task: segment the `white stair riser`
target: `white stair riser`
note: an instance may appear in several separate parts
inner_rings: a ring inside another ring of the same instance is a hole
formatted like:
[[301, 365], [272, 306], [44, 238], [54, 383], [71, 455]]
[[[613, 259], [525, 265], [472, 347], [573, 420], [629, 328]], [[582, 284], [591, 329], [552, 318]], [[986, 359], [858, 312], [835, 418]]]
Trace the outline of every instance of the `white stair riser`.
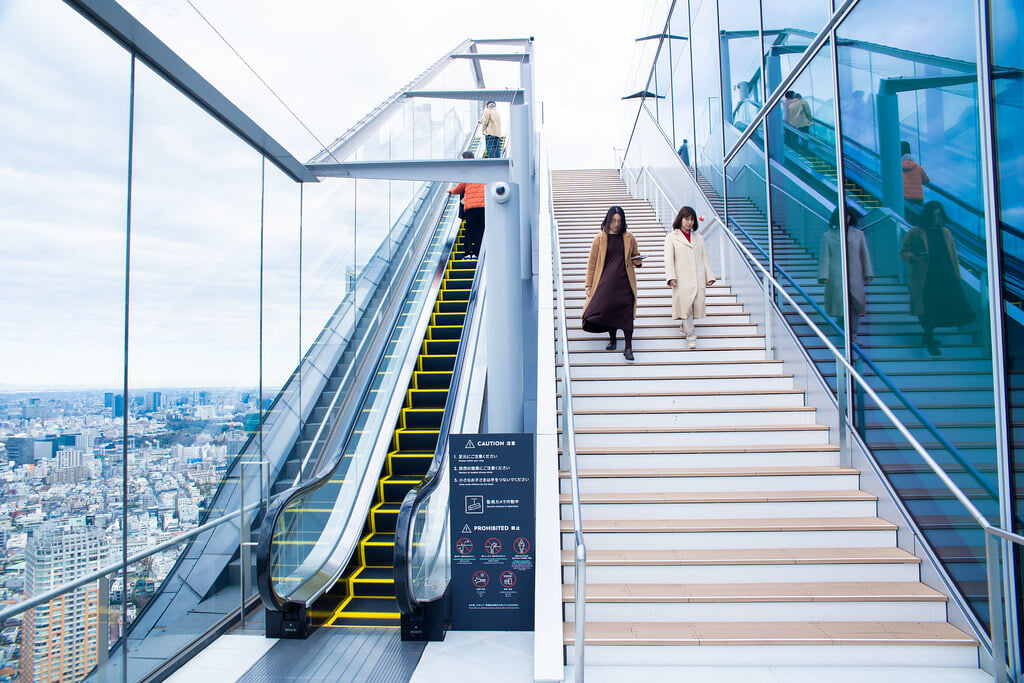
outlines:
[[[801, 393], [766, 394], [759, 395], [719, 393], [688, 396], [684, 395], [670, 395], [666, 391], [653, 396], [605, 395], [582, 396], [576, 393], [577, 384], [574, 384], [573, 406], [577, 409], [613, 409], [617, 411], [640, 410], [646, 408], [662, 410], [669, 409], [676, 409], [684, 411], [689, 408], [721, 408], [726, 410], [738, 407], [746, 408], [766, 406], [771, 407], [798, 407], [804, 405], [804, 397]], [[605, 390], [604, 394], [619, 393]]]
[[[723, 337], [698, 337], [698, 350], [711, 349], [726, 350], [738, 347], [745, 349], [756, 348], [762, 350], [765, 346], [764, 338], [752, 334]], [[682, 350], [686, 348], [686, 339], [676, 332], [676, 336], [669, 336], [652, 330], [644, 331], [639, 334], [635, 334], [633, 340], [633, 351], [640, 351], [650, 349], [678, 349]], [[589, 334], [585, 337], [574, 338], [573, 333], [570, 333], [570, 353], [577, 351], [595, 351], [604, 350], [608, 340], [607, 335]], [[619, 350], [610, 353], [618, 353], [620, 357], [623, 346], [622, 334], [618, 334]], [[649, 360], [661, 360], [659, 354]], [[582, 335], [587, 333], [577, 332]]]
[[[699, 468], [720, 467], [771, 467], [794, 466], [837, 466], [839, 462], [838, 452], [817, 451], [789, 453], [715, 453], [657, 454], [616, 454], [578, 455], [578, 465], [581, 471], [590, 468], [616, 468], [639, 467], [650, 469]], [[566, 471], [570, 467], [565, 455], [560, 457], [560, 467]]]
[[[616, 665], [629, 665], [637, 668], [637, 674], [642, 676], [643, 666], [715, 666], [726, 662], [731, 666], [791, 666], [797, 663], [804, 667], [819, 666], [835, 667], [876, 666], [911, 667], [917, 666], [975, 668], [979, 665], [977, 646], [897, 645], [745, 645], [719, 646], [708, 644], [697, 646], [646, 645], [634, 646], [615, 646], [588, 644], [585, 650], [587, 666]], [[574, 662], [575, 653], [573, 645], [566, 648], [566, 661]]]
[[720, 412], [710, 413], [682, 412], [668, 413], [660, 412], [642, 413], [576, 414], [574, 423], [575, 429], [584, 429], [592, 427], [631, 427], [635, 428], [650, 427], [729, 427], [759, 425], [802, 425], [813, 423], [814, 413], [806, 411], [772, 411], [754, 412], [746, 412], [724, 413]]
[[[766, 622], [811, 621], [877, 621], [944, 622], [946, 618], [946, 602], [916, 601], [873, 601], [855, 602], [822, 600], [818, 601], [793, 601], [682, 603], [669, 602], [661, 603], [630, 602], [612, 603], [587, 601], [586, 616], [588, 622], [610, 621], [615, 622], [739, 622], [745, 621]], [[574, 604], [565, 603], [565, 621], [573, 621]]]
[[[919, 580], [919, 566], [912, 563], [863, 563], [859, 564], [778, 564], [691, 565], [685, 566], [663, 565], [588, 565], [586, 570], [588, 583], [672, 583], [695, 584], [724, 583], [770, 583], [832, 581], [867, 581], [910, 582]], [[575, 580], [575, 569], [566, 565], [563, 569], [563, 583], [573, 584]]]
[[[584, 380], [573, 383], [573, 396], [581, 395], [614, 393], [618, 394], [651, 393], [671, 394], [681, 392], [716, 391], [726, 392], [731, 391], [740, 391], [751, 392], [793, 389], [793, 377], [708, 377], [702, 378], [668, 379], [597, 380]], [[639, 350], [635, 344], [634, 351]]]
[[[729, 503], [656, 503], [634, 504], [584, 504], [582, 510], [583, 520], [642, 519], [728, 519], [818, 517], [863, 517], [876, 515], [876, 505], [874, 501], [808, 501], [786, 502]], [[571, 505], [562, 505], [562, 519], [572, 519]]]
[[[895, 530], [831, 530], [826, 533], [821, 531], [762, 531], [724, 532], [716, 531], [687, 533], [683, 532], [638, 533], [616, 532], [586, 533], [584, 542], [588, 548], [609, 550], [618, 549], [715, 549], [740, 548], [814, 547], [890, 547], [895, 545], [896, 539]], [[562, 546], [572, 542], [572, 533], [562, 533]]]
[[[648, 477], [580, 477], [579, 484], [582, 493], [639, 492], [681, 492], [762, 491], [851, 490], [859, 488], [859, 475], [853, 474], [816, 475], [801, 475], [759, 476], [753, 475], [693, 477], [652, 476]], [[560, 480], [561, 493], [569, 493], [570, 480], [566, 477]]]
[[828, 444], [828, 430], [746, 431], [734, 431], [724, 428], [720, 431], [712, 432], [647, 432], [625, 433], [588, 433], [576, 430], [576, 449], [598, 448], [605, 447], [609, 442], [625, 444], [632, 448], [654, 448], [677, 447], [689, 449], [700, 447], [730, 447], [739, 448], [746, 447], [788, 445]]
[[[698, 335], [703, 331], [713, 331], [716, 335], [731, 331], [728, 325], [747, 326], [751, 324], [750, 316], [742, 313], [727, 313], [723, 311], [715, 311], [718, 315], [699, 318], [693, 322]], [[633, 323], [635, 327], [653, 327], [679, 330], [680, 321], [672, 316], [672, 309], [667, 306], [652, 307], [643, 305]], [[582, 314], [581, 309], [569, 309], [566, 313], [566, 325], [570, 331], [583, 329], [583, 321], [579, 318]]]
[[[764, 374], [774, 372], [783, 373], [782, 365], [774, 363], [708, 363], [696, 362], [684, 364], [661, 363], [660, 354], [657, 364], [630, 364], [612, 363], [607, 361], [601, 365], [571, 366], [571, 376], [574, 380], [579, 379], [670, 377], [684, 379], [700, 376], [743, 376], [751, 374]], [[692, 353], [689, 360], [693, 360]]]
[[[741, 314], [748, 313], [733, 295], [719, 295], [706, 297], [706, 306], [708, 314]], [[645, 311], [661, 308], [671, 311], [672, 300], [669, 294], [662, 295], [658, 293], [641, 291], [638, 295], [639, 302], [638, 311], [643, 315]], [[579, 318], [586, 299], [585, 291], [581, 288], [565, 291], [565, 298], [568, 316]]]
[[[701, 349], [699, 360], [708, 362], [765, 360], [765, 353], [762, 347], [758, 349]], [[589, 351], [582, 349], [570, 349], [570, 364], [574, 366], [578, 363], [599, 363], [609, 366], [614, 366], [624, 363], [621, 354], [605, 351], [603, 346]], [[670, 365], [674, 363], [691, 362], [695, 361], [695, 355], [692, 350], [670, 346], [666, 340], [662, 351], [658, 352], [655, 360], [659, 363]]]

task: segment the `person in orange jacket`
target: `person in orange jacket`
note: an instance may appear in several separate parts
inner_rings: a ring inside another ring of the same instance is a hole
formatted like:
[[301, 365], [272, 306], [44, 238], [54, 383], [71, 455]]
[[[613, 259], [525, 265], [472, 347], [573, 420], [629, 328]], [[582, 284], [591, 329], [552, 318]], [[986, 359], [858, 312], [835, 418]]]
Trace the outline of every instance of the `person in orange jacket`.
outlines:
[[[459, 183], [448, 191], [448, 193], [462, 195], [463, 213], [465, 224], [465, 250], [462, 259], [477, 259], [481, 248], [485, 224], [485, 185], [474, 183]], [[474, 159], [475, 155], [470, 150], [462, 153], [463, 159]]]

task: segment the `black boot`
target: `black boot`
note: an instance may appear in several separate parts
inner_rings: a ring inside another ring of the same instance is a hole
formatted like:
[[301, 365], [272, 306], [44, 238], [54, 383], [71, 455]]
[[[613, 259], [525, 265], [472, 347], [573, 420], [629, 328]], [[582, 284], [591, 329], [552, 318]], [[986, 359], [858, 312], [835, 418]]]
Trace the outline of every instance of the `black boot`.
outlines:
[[605, 348], [607, 350], [612, 350], [616, 349], [617, 345], [616, 334], [613, 332], [609, 334], [609, 341]]

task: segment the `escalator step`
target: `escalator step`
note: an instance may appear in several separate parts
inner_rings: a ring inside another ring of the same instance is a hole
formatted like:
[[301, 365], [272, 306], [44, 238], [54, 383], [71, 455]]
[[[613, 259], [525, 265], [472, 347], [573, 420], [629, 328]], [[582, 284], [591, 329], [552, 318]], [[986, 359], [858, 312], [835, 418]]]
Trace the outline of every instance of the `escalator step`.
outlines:
[[418, 408], [444, 408], [448, 393], [447, 389], [441, 390], [421, 390], [410, 390], [410, 403], [409, 407]]
[[[366, 580], [361, 572], [357, 578], [352, 581], [352, 592], [353, 600], [364, 598], [377, 598], [384, 597], [393, 598], [395, 594], [395, 588], [393, 576], [393, 568], [390, 568], [390, 576], [385, 580]], [[346, 612], [348, 608], [346, 605]]]
[[431, 340], [451, 340], [458, 341], [461, 335], [462, 329], [462, 325], [454, 326], [443, 326], [438, 325], [432, 326], [427, 330]]
[[420, 358], [420, 370], [431, 372], [441, 371], [452, 372], [454, 368], [456, 357], [455, 355], [431, 355], [433, 356], [422, 355]]
[[440, 313], [465, 313], [468, 301], [440, 301], [437, 305], [437, 311]]
[[407, 493], [421, 481], [421, 477], [412, 477], [406, 476], [392, 478], [390, 477], [383, 479], [378, 483], [383, 493], [383, 499], [393, 501], [401, 501]]
[[461, 312], [457, 312], [453, 313], [435, 313], [431, 324], [441, 326], [458, 326], [461, 328], [464, 322], [465, 314]]
[[437, 371], [430, 372], [426, 371], [416, 371], [413, 376], [414, 389], [440, 389], [447, 390], [451, 382], [451, 372]]
[[428, 340], [424, 342], [426, 355], [450, 355], [454, 356], [457, 352], [458, 346], [458, 340]]
[[400, 507], [400, 502], [385, 502], [371, 508], [372, 524], [372, 528], [376, 532], [394, 533], [396, 522]]
[[422, 477], [428, 469], [433, 458], [433, 452], [428, 453], [396, 453], [389, 455], [389, 459], [392, 475], [399, 476], [413, 476]]
[[363, 554], [364, 564], [371, 566], [384, 566], [393, 564], [394, 542], [394, 533], [382, 533], [378, 532], [373, 534], [359, 543]]
[[369, 566], [361, 567], [353, 574], [352, 578], [358, 580], [374, 580], [386, 582], [393, 582], [393, 567], [390, 565], [386, 566]]
[[440, 408], [412, 409], [403, 409], [404, 423], [405, 427], [411, 429], [438, 429], [443, 418], [444, 411]]
[[426, 452], [433, 453], [436, 447], [439, 433], [438, 429], [424, 429], [420, 430], [406, 429], [398, 429], [394, 435], [393, 450], [404, 452]]
[[463, 289], [444, 289], [443, 287], [439, 294], [440, 300], [445, 302], [454, 301], [468, 301], [470, 292], [469, 288]]
[[399, 625], [400, 615], [396, 600], [392, 597], [362, 597], [349, 600], [342, 609], [338, 611], [328, 626], [395, 625]]

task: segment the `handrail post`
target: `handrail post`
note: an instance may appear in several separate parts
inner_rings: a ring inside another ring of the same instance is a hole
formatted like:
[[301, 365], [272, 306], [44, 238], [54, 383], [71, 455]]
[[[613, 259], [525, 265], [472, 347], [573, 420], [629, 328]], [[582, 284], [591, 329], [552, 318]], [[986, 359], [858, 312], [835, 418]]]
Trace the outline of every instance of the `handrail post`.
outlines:
[[763, 291], [763, 305], [765, 324], [765, 359], [770, 361], [774, 359], [773, 329], [773, 324], [771, 302], [771, 284], [765, 276], [762, 289]]
[[836, 364], [836, 384], [840, 456], [840, 467], [850, 467], [852, 463], [851, 442], [849, 434], [849, 416], [847, 410], [848, 403], [847, 398], [847, 381], [845, 368], [837, 357]]
[[1007, 680], [1003, 600], [1000, 564], [1000, 549], [1001, 541], [986, 528], [985, 533], [986, 561], [988, 596], [993, 669], [994, 680], [998, 683], [1003, 683]]
[[578, 537], [576, 545], [575, 560], [575, 590], [574, 613], [575, 626], [574, 635], [574, 679], [576, 683], [583, 683], [584, 679], [585, 652], [586, 572], [586, 547]]

